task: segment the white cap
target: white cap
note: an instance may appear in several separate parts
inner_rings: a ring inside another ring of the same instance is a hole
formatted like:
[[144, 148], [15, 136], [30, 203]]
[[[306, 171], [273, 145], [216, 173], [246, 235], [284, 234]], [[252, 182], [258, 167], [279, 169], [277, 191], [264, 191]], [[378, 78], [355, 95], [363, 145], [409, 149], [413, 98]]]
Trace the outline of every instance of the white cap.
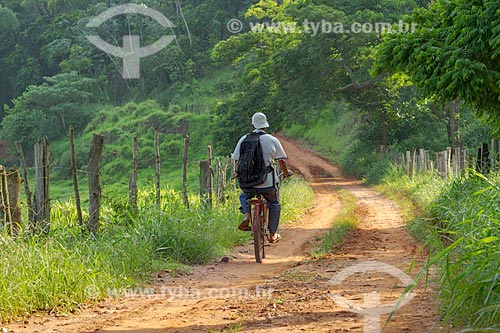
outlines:
[[264, 113], [258, 112], [259, 113], [255, 113], [252, 118], [252, 125], [257, 129], [268, 128], [269, 126], [266, 115]]

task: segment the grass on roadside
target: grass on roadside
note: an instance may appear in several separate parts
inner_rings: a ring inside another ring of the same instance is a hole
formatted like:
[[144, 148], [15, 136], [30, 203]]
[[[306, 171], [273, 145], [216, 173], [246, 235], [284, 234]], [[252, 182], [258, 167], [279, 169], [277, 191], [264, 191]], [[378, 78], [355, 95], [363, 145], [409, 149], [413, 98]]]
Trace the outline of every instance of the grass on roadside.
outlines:
[[449, 320], [465, 327], [477, 330], [500, 331], [500, 174], [485, 176], [470, 170], [466, 175], [454, 180], [444, 188], [440, 196], [435, 201], [431, 213], [440, 229], [440, 235], [445, 241], [445, 245], [452, 244], [446, 249], [440, 266], [442, 271], [441, 288], [441, 296], [445, 320]]
[[308, 183], [300, 177], [294, 175], [294, 176], [284, 180], [280, 188], [280, 201], [282, 206], [281, 215], [281, 220], [280, 224], [285, 225], [296, 221], [300, 219], [308, 208], [312, 206], [315, 198], [315, 193]]
[[327, 254], [336, 250], [342, 243], [347, 233], [351, 230], [356, 228], [358, 224], [358, 219], [356, 215], [357, 203], [356, 199], [352, 194], [345, 190], [339, 189], [338, 192], [340, 199], [343, 205], [342, 211], [337, 215], [333, 221], [331, 229], [321, 237], [322, 241], [320, 247], [312, 252], [312, 258], [317, 259], [323, 257]]

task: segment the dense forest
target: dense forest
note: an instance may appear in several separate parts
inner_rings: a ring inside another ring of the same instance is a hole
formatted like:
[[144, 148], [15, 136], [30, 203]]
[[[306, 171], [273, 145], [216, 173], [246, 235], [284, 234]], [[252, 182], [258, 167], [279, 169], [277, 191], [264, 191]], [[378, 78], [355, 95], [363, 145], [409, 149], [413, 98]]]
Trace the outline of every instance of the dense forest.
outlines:
[[[500, 98], [500, 2], [484, 0], [240, 0], [152, 0], [134, 1], [164, 14], [174, 25], [166, 28], [150, 17], [134, 14], [115, 16], [96, 29], [87, 24], [105, 10], [131, 1], [59, 0], [0, 0], [0, 157], [3, 165], [18, 166], [15, 143], [20, 141], [30, 167], [33, 163], [33, 144], [45, 135], [52, 144], [52, 166], [59, 199], [72, 191], [68, 181], [71, 177], [67, 138], [70, 127], [75, 128], [78, 165], [85, 170], [92, 133], [105, 135], [105, 149], [102, 173], [106, 184], [120, 186], [128, 181], [132, 158], [132, 137], [139, 137], [141, 152], [140, 166], [142, 183], [152, 182], [148, 173], [154, 168], [153, 127], [160, 131], [162, 159], [167, 171], [162, 177], [175, 189], [179, 189], [184, 135], [191, 136], [190, 171], [197, 173], [199, 159], [205, 158], [207, 145], [212, 145], [217, 156], [228, 156], [242, 133], [248, 132], [251, 115], [258, 110], [267, 114], [273, 132], [281, 132], [308, 144], [350, 173], [372, 184], [389, 183], [396, 177], [404, 177], [381, 151], [405, 152], [421, 148], [435, 152], [463, 146], [472, 162], [479, 145], [496, 140], [500, 134], [499, 102]], [[487, 251], [482, 246], [498, 242], [498, 182], [476, 174], [443, 184], [432, 209], [426, 207], [427, 218], [450, 233], [464, 233], [466, 240], [472, 231], [452, 229], [468, 218], [452, 214], [443, 208], [461, 201], [455, 196], [491, 193], [490, 200], [464, 201], [472, 220], [489, 214], [487, 231], [482, 230], [476, 243], [464, 246], [463, 251]], [[123, 60], [100, 50], [86, 37], [97, 34], [110, 44], [122, 47], [124, 36], [138, 35], [142, 46], [151, 45], [164, 35], [176, 36], [171, 44], [140, 61], [140, 79], [126, 79], [122, 77]], [[458, 304], [451, 301], [446, 319], [457, 317], [464, 326], [497, 325], [499, 290], [487, 285], [479, 286], [489, 292], [486, 301], [471, 310], [489, 317], [480, 322], [457, 315]], [[385, 29], [355, 33], [351, 30], [334, 31], [334, 27], [375, 26], [383, 22]], [[418, 198], [418, 189], [401, 191], [416, 195], [412, 200], [418, 205], [432, 204]], [[467, 278], [490, 282], [498, 276], [476, 277], [472, 274]], [[190, 179], [190, 191], [195, 193], [198, 179], [196, 175]], [[466, 264], [477, 261], [477, 255], [463, 258]], [[472, 265], [470, 271], [481, 272], [484, 266]], [[428, 186], [413, 179], [410, 186]], [[234, 30], [231, 22], [241, 23], [241, 29]], [[397, 30], [403, 25], [414, 29]], [[468, 295], [462, 301], [475, 297]]]

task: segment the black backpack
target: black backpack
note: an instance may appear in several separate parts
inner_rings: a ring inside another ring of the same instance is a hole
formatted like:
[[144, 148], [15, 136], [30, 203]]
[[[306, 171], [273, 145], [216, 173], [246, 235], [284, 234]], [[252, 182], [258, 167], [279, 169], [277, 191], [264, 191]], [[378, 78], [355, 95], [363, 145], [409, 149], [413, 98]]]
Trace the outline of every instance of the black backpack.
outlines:
[[240, 146], [240, 157], [238, 161], [238, 181], [242, 189], [249, 189], [255, 186], [263, 184], [266, 180], [268, 173], [272, 171], [271, 166], [266, 167], [264, 161], [262, 149], [260, 141], [260, 137], [267, 133], [261, 132], [253, 132], [248, 134], [242, 142]]

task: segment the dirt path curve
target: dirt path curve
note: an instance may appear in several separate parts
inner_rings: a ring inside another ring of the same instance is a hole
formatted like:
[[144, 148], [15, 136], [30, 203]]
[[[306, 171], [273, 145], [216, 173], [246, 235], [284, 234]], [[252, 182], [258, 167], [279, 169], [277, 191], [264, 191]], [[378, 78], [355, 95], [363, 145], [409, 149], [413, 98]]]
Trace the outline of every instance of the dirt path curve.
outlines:
[[[338, 285], [331, 285], [331, 280], [340, 272], [356, 264], [369, 260], [391, 265], [406, 272], [412, 265], [421, 266], [422, 258], [417, 253], [418, 244], [408, 235], [397, 207], [390, 201], [356, 181], [344, 177], [337, 168], [285, 138], [281, 138], [290, 159], [290, 164], [307, 178], [317, 194], [316, 202], [303, 219], [294, 225], [281, 228], [282, 241], [269, 247], [263, 264], [255, 264], [252, 245], [236, 248], [229, 261], [195, 267], [193, 275], [174, 277], [159, 273], [150, 289], [140, 291], [149, 297], [128, 297], [118, 300], [108, 300], [76, 314], [61, 318], [47, 317], [34, 318], [8, 327], [12, 332], [95, 332], [104, 333], [119, 332], [130, 333], [246, 331], [256, 332], [366, 332], [364, 318], [335, 303], [332, 295], [339, 295], [357, 304], [374, 296], [383, 303], [396, 300], [404, 288], [391, 275], [374, 272], [356, 274]], [[321, 260], [309, 260], [308, 253], [310, 245], [331, 226], [331, 222], [342, 208], [334, 188], [341, 187], [351, 192], [358, 200], [361, 223], [339, 252]], [[435, 305], [429, 292], [417, 287], [416, 297], [411, 303], [397, 312], [392, 322], [385, 328], [384, 332], [435, 332]]]

